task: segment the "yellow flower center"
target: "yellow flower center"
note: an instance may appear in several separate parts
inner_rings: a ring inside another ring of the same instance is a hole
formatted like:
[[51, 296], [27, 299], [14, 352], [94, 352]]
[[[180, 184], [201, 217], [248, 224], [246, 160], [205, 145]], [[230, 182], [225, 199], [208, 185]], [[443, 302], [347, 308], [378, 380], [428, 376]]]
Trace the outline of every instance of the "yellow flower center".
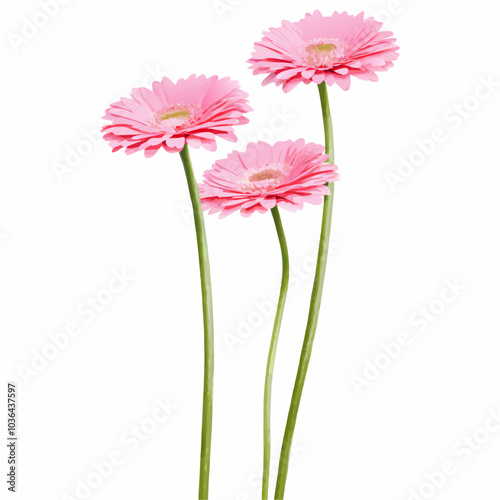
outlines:
[[331, 67], [341, 59], [345, 57], [347, 46], [345, 42], [335, 39], [316, 39], [309, 42], [309, 44], [304, 47], [302, 53], [302, 60], [310, 66], [319, 68], [322, 67]]
[[311, 53], [317, 53], [328, 52], [333, 51], [337, 49], [336, 45], [332, 43], [318, 43], [320, 44], [315, 44], [308, 46], [306, 50]]
[[167, 108], [154, 113], [151, 116], [148, 120], [148, 124], [154, 128], [161, 129], [170, 128], [179, 129], [183, 128], [193, 122], [198, 114], [199, 106], [193, 105], [178, 104], [178, 105]]
[[180, 110], [178, 111], [168, 111], [164, 113], [164, 114], [160, 116], [161, 121], [168, 120], [175, 118], [180, 118], [185, 120], [190, 118], [190, 112], [186, 110]]

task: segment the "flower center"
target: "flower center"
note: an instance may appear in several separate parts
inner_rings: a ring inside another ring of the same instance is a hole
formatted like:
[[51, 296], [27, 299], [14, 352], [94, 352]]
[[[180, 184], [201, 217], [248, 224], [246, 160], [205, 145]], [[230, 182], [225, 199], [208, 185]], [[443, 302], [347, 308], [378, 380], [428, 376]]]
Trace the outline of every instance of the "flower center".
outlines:
[[162, 129], [169, 128], [180, 129], [190, 124], [196, 117], [198, 106], [179, 104], [166, 109], [165, 109], [155, 113], [149, 118], [148, 123], [151, 127]]
[[273, 189], [281, 184], [286, 177], [290, 167], [286, 164], [276, 163], [268, 163], [260, 167], [247, 171], [245, 175], [240, 179], [239, 184], [243, 190], [253, 192], [264, 192]]
[[277, 170], [274, 170], [270, 168], [255, 173], [250, 176], [249, 177], [249, 181], [252, 182], [257, 182], [269, 180], [279, 179], [281, 176], [281, 172]]
[[341, 59], [344, 58], [347, 47], [346, 43], [337, 39], [316, 39], [309, 42], [309, 44], [302, 50], [302, 58], [304, 62], [310, 66], [317, 67], [329, 67], [336, 63]]
[[170, 120], [178, 118], [182, 120], [184, 120], [189, 119], [190, 115], [190, 112], [186, 110], [179, 110], [177, 111], [170, 111], [165, 113], [160, 117], [161, 121]]

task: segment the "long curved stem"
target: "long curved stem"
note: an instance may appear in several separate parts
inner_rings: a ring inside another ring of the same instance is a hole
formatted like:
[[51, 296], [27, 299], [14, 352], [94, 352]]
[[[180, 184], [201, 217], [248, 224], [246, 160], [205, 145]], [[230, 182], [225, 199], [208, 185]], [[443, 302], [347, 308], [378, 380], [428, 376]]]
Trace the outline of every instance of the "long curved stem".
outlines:
[[289, 283], [289, 261], [287, 244], [284, 231], [279, 211], [277, 206], [271, 209], [280, 245], [282, 257], [282, 274], [280, 294], [271, 339], [266, 371], [264, 395], [264, 452], [263, 469], [262, 500], [268, 500], [269, 479], [270, 471], [271, 441], [271, 402], [272, 386], [274, 367], [277, 348], [280, 331]]
[[186, 145], [180, 153], [186, 176], [194, 214], [199, 260], [200, 275], [202, 295], [204, 334], [204, 381], [202, 423], [199, 487], [199, 500], [207, 500], [209, 493], [209, 484], [212, 427], [214, 358], [214, 329], [212, 295], [208, 249], [203, 215], [199, 192], [187, 145]]
[[[284, 495], [293, 436], [302, 393], [310, 359], [319, 316], [330, 240], [334, 191], [334, 182], [330, 184], [330, 194], [324, 197], [323, 217], [315, 277], [305, 335], [288, 416], [282, 445], [275, 496], [275, 500], [282, 500]], [[327, 88], [324, 82], [318, 85], [321, 103], [325, 134], [325, 152], [330, 155], [329, 162], [334, 163], [333, 133]]]

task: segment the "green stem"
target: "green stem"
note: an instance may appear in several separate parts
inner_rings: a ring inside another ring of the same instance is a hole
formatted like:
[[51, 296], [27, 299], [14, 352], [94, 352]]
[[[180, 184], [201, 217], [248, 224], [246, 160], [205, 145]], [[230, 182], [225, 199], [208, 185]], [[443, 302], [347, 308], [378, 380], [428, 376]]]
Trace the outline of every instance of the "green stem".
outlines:
[[[330, 185], [330, 195], [325, 196], [323, 211], [323, 216], [315, 277], [312, 294], [306, 330], [293, 392], [286, 425], [281, 452], [275, 495], [275, 500], [282, 500], [284, 496], [293, 436], [302, 393], [306, 377], [319, 316], [330, 240], [334, 189], [333, 181]], [[325, 134], [325, 152], [330, 155], [330, 163], [334, 163], [333, 133], [327, 88], [324, 82], [318, 86], [321, 102]]]
[[289, 278], [289, 263], [288, 250], [285, 235], [278, 208], [276, 205], [275, 207], [271, 209], [280, 245], [282, 257], [282, 274], [280, 294], [272, 334], [267, 363], [264, 394], [264, 454], [263, 467], [262, 500], [268, 500], [271, 447], [271, 400], [273, 373], [278, 342], [288, 288]]
[[204, 381], [202, 423], [199, 487], [199, 500], [207, 500], [209, 492], [210, 459], [211, 447], [212, 425], [213, 392], [214, 358], [214, 335], [212, 296], [208, 250], [203, 214], [198, 187], [194, 173], [187, 144], [180, 153], [185, 172], [194, 214], [199, 260], [200, 275], [202, 295], [204, 331]]

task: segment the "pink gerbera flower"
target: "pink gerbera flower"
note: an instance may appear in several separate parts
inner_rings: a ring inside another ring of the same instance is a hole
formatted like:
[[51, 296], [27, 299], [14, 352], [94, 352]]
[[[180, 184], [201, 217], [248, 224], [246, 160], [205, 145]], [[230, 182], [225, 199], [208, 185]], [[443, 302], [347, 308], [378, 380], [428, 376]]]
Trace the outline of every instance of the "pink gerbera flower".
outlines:
[[113, 123], [103, 127], [104, 137], [115, 152], [124, 147], [127, 154], [143, 150], [146, 157], [152, 157], [161, 147], [170, 152], [180, 152], [186, 143], [194, 147], [202, 146], [211, 151], [216, 149], [216, 136], [235, 142], [237, 140], [232, 126], [248, 123], [248, 119], [243, 114], [252, 110], [247, 103], [248, 94], [240, 90], [238, 83], [227, 78], [220, 79], [216, 76], [211, 77], [191, 75], [187, 80], [182, 79], [175, 83], [165, 77], [159, 82], [154, 82], [151, 90], [144, 88], [134, 88], [130, 98], [124, 98], [112, 104], [103, 117]]
[[203, 209], [210, 209], [210, 213], [220, 212], [221, 218], [239, 210], [243, 216], [248, 216], [256, 211], [262, 213], [276, 206], [292, 211], [302, 208], [304, 202], [321, 205], [324, 195], [331, 193], [327, 183], [338, 180], [337, 167], [327, 162], [329, 156], [325, 154], [323, 146], [312, 143], [307, 144], [302, 139], [295, 141], [277, 142], [273, 146], [264, 142], [250, 143], [244, 153], [234, 151], [225, 159], [217, 161], [204, 175], [204, 182], [199, 187]]
[[255, 51], [249, 61], [254, 74], [268, 74], [262, 85], [266, 85], [273, 82], [277, 85], [283, 85], [283, 91], [288, 92], [301, 82], [308, 84], [312, 82], [319, 84], [324, 81], [330, 86], [336, 83], [344, 90], [349, 89], [351, 75], [365, 80], [378, 81], [377, 71], [385, 71], [393, 66], [393, 61], [398, 58], [397, 47], [390, 31], [380, 31], [382, 24], [372, 18], [364, 19], [364, 13], [354, 16], [343, 13], [334, 12], [332, 16], [325, 17], [317, 10], [312, 14], [307, 14], [305, 18], [295, 23], [283, 21], [281, 28], [271, 28], [255, 46]]

